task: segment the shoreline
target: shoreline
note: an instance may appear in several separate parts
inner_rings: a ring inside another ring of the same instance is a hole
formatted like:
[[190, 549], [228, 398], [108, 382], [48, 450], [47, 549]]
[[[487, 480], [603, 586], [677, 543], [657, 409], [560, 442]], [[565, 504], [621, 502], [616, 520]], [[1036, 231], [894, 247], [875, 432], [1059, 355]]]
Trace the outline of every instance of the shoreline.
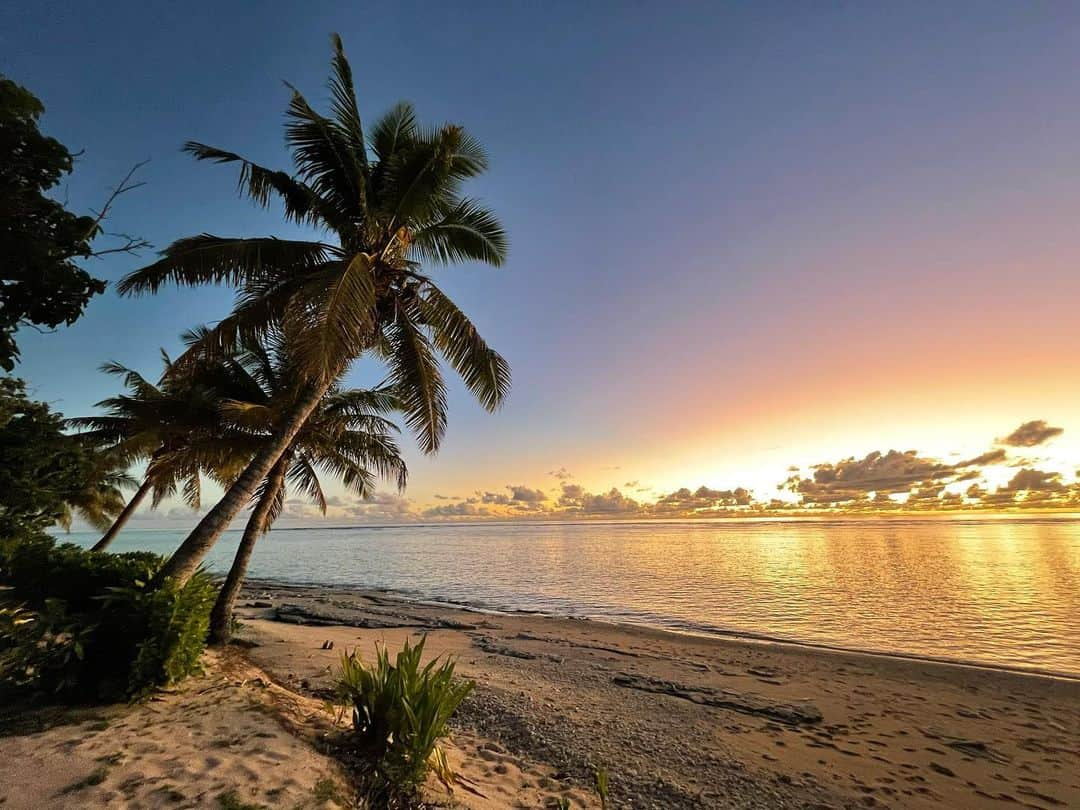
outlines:
[[501, 608], [475, 603], [462, 603], [417, 596], [393, 588], [376, 588], [281, 580], [270, 578], [248, 578], [245, 585], [251, 588], [262, 586], [281, 589], [321, 590], [354, 594], [358, 597], [374, 596], [398, 601], [405, 605], [417, 605], [487, 615], [516, 616], [534, 616], [559, 620], [590, 622], [621, 628], [636, 628], [675, 635], [740, 643], [773, 645], [814, 651], [906, 661], [1080, 683], [1080, 674], [1049, 669], [934, 656], [912, 653], [835, 645], [756, 633], [689, 625], [682, 627], [598, 616], [572, 615], [538, 610]]
[[0, 804], [13, 808], [110, 806], [186, 810], [242, 801], [254, 807], [293, 807], [314, 810], [354, 807], [347, 732], [332, 705], [341, 655], [356, 651], [367, 662], [379, 644], [393, 655], [407, 641], [426, 637], [425, 659], [453, 657], [457, 675], [476, 686], [453, 718], [444, 753], [460, 780], [451, 794], [432, 777], [425, 785], [423, 806], [448, 810], [600, 809], [592, 784], [596, 767], [608, 772], [612, 807], [633, 810], [859, 810], [871, 808], [1007, 810], [1080, 807], [1080, 682], [1025, 673], [745, 639], [685, 634], [662, 628], [471, 608], [403, 598], [395, 593], [260, 581], [246, 583], [237, 610], [236, 645], [206, 652], [204, 673], [137, 704], [46, 711], [43, 723], [31, 715], [0, 733]]
[[[537, 807], [535, 796], [576, 795], [584, 807], [593, 767], [600, 765], [610, 772], [614, 806], [632, 808], [854, 808], [888, 806], [926, 810], [942, 806], [1002, 808], [1024, 805], [1045, 810], [1080, 805], [1080, 681], [1014, 671], [740, 639], [684, 634], [665, 629], [541, 615], [480, 610], [402, 598], [393, 592], [249, 582], [237, 612], [251, 661], [287, 688], [317, 698], [329, 695], [341, 653], [355, 649], [368, 658], [377, 643], [392, 651], [425, 634], [429, 656], [453, 656], [460, 674], [478, 684], [454, 722], [455, 757], [464, 776], [498, 807]], [[475, 807], [469, 796], [456, 796], [464, 807]], [[530, 790], [532, 804], [518, 802]]]

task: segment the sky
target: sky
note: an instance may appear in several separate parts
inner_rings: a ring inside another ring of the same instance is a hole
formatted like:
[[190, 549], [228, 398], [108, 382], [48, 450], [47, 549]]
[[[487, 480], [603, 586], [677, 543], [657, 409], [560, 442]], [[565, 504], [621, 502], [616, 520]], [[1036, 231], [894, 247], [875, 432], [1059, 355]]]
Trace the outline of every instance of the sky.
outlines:
[[[372, 119], [400, 99], [411, 100], [424, 121], [462, 123], [486, 145], [492, 169], [469, 190], [498, 212], [511, 238], [507, 266], [439, 268], [437, 278], [513, 366], [513, 391], [501, 411], [488, 415], [455, 386], [446, 441], [434, 459], [409, 449], [410, 487], [359, 504], [336, 488], [328, 520], [343, 522], [582, 515], [679, 516], [796, 508], [869, 510], [1076, 505], [1080, 467], [1080, 228], [1080, 8], [1037, 3], [901, 4], [664, 3], [258, 4], [116, 2], [79, 10], [64, 2], [0, 8], [0, 71], [31, 88], [47, 106], [42, 128], [83, 154], [64, 192], [75, 210], [97, 206], [133, 162], [147, 160], [142, 187], [117, 203], [110, 227], [144, 237], [158, 247], [192, 234], [296, 236], [299, 229], [237, 197], [234, 171], [192, 161], [178, 149], [189, 138], [240, 152], [265, 165], [289, 167], [281, 130], [289, 80], [322, 107], [333, 31], [341, 32], [357, 78], [362, 113]], [[68, 415], [85, 414], [114, 389], [97, 364], [112, 359], [154, 375], [160, 346], [175, 352], [183, 329], [227, 315], [231, 291], [208, 287], [122, 300], [111, 290], [93, 301], [79, 324], [52, 335], [21, 334], [23, 376], [37, 395]], [[153, 256], [102, 259], [92, 269], [112, 282]], [[1032, 446], [1006, 441], [1028, 422], [1054, 431]], [[379, 369], [363, 361], [349, 379], [359, 386], [379, 380]], [[302, 523], [321, 519], [295, 498], [286, 519]], [[169, 505], [144, 521], [191, 520]], [[994, 452], [973, 468], [956, 465]]]

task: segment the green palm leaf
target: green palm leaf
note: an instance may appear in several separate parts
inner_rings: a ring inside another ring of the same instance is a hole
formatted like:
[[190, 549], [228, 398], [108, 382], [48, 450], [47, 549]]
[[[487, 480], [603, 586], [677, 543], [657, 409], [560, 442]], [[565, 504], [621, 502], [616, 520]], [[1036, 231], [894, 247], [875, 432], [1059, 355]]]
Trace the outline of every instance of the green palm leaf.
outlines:
[[238, 286], [254, 281], [263, 281], [269, 277], [286, 277], [307, 272], [325, 262], [335, 248], [318, 242], [285, 240], [274, 238], [225, 238], [205, 234], [175, 241], [163, 251], [161, 260], [128, 275], [117, 285], [118, 293], [125, 295], [156, 292], [165, 282], [184, 286], [225, 283]]
[[476, 328], [462, 311], [429, 280], [424, 286], [417, 302], [422, 318], [430, 326], [436, 347], [459, 374], [469, 390], [486, 409], [493, 411], [501, 405], [510, 389], [511, 375], [509, 364], [483, 340]]

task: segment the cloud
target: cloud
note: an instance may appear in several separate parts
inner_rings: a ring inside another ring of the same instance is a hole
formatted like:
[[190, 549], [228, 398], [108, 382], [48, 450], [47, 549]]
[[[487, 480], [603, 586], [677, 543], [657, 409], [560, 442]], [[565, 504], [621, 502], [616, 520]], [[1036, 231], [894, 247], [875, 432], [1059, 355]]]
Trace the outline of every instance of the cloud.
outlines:
[[586, 495], [584, 488], [578, 484], [571, 484], [563, 483], [561, 489], [562, 491], [558, 503], [563, 506], [574, 507], [580, 506], [581, 499]]
[[395, 493], [377, 492], [364, 499], [355, 501], [343, 510], [343, 517], [374, 521], [400, 521], [411, 520], [416, 518], [411, 499]]
[[1006, 451], [1002, 449], [994, 449], [968, 460], [960, 462], [955, 466], [960, 467], [984, 466], [1000, 464], [1004, 463], [1007, 457]]
[[1063, 428], [1050, 426], [1043, 420], [1032, 420], [1021, 425], [1009, 435], [998, 440], [999, 444], [1014, 447], [1032, 447], [1040, 445], [1064, 432]]
[[1029, 468], [1025, 468], [1018, 471], [1004, 489], [1011, 492], [1025, 491], [1048, 492], [1060, 492], [1065, 490], [1065, 486], [1061, 481], [1061, 474], [1054, 472], [1046, 472]]
[[491, 513], [490, 508], [483, 506], [478, 506], [475, 502], [463, 501], [458, 503], [435, 506], [423, 510], [422, 515], [428, 518], [467, 517], [488, 517]]
[[[694, 489], [684, 487], [660, 495], [636, 479], [626, 481], [621, 487], [595, 493], [572, 481], [565, 467], [548, 473], [560, 481], [557, 497], [523, 484], [506, 486], [506, 492], [483, 491], [466, 500], [425, 509], [424, 517], [549, 517], [688, 518], [730, 515], [755, 515], [835, 512], [859, 514], [982, 509], [1058, 508], [1080, 506], [1080, 482], [1073, 483], [1072, 473], [1038, 470], [1032, 460], [1010, 454], [1006, 446], [997, 446], [971, 458], [952, 453], [947, 460], [921, 454], [916, 450], [876, 452], [802, 467], [788, 466], [788, 477], [777, 488], [793, 493], [797, 499], [778, 497], [759, 501], [747, 487], [716, 488], [704, 484]], [[1022, 426], [997, 444], [1020, 447], [1041, 444], [1064, 431], [1036, 419]], [[984, 467], [1020, 466], [1009, 482], [991, 490], [986, 480]]]
[[671, 516], [678, 514], [690, 514], [707, 510], [718, 510], [751, 505], [752, 499], [750, 491], [742, 487], [725, 490], [712, 489], [703, 485], [692, 491], [685, 487], [659, 498], [652, 508], [655, 513]]
[[581, 511], [587, 514], [625, 514], [638, 512], [639, 506], [638, 502], [631, 498], [623, 495], [618, 489], [613, 487], [609, 492], [598, 494], [585, 493], [581, 500]]
[[511, 492], [511, 500], [528, 503], [538, 503], [547, 500], [547, 496], [541, 489], [535, 489], [522, 485], [506, 485]]
[[814, 465], [812, 478], [805, 478], [796, 474], [787, 479], [781, 487], [800, 495], [804, 503], [837, 503], [867, 498], [870, 492], [899, 493], [908, 492], [917, 484], [924, 484], [951, 477], [957, 469], [956, 465], [947, 465], [935, 459], [921, 456], [914, 450], [902, 451], [891, 450], [886, 453], [875, 451], [860, 459], [852, 457], [837, 462]]

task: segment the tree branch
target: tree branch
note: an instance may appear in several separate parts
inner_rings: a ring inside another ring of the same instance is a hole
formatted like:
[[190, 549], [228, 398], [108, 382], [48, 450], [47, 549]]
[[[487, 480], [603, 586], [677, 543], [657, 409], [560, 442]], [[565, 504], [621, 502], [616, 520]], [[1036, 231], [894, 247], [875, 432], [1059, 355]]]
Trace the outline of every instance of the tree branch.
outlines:
[[[87, 232], [86, 240], [90, 241], [100, 234], [104, 233], [101, 224], [106, 218], [112, 206], [121, 195], [145, 185], [145, 182], [132, 182], [134, 175], [143, 167], [148, 164], [150, 160], [145, 160], [134, 164], [117, 186], [112, 189], [104, 204], [98, 212], [91, 208], [94, 219]], [[126, 253], [133, 254], [152, 245], [146, 240], [126, 234], [109, 233], [104, 235], [115, 237], [125, 241], [120, 246], [99, 250], [92, 251], [89, 255], [94, 258], [115, 253]]]

